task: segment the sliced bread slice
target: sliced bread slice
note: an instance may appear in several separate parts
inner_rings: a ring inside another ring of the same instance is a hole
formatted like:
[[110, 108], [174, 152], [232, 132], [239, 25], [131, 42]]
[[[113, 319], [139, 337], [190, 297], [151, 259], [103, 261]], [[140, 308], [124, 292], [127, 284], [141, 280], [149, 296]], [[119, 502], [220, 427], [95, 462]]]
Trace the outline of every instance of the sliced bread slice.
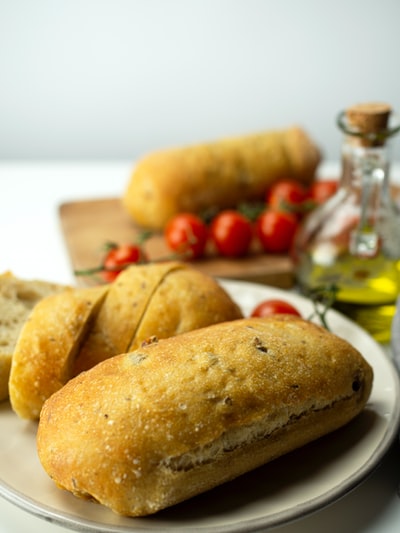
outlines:
[[9, 397], [8, 384], [12, 357], [19, 334], [31, 311], [38, 302], [45, 297], [65, 290], [67, 286], [40, 280], [24, 280], [16, 277], [12, 272], [8, 271], [0, 274], [0, 402], [5, 400]]
[[98, 286], [90, 288], [76, 289], [71, 288], [43, 299], [35, 306], [21, 330], [12, 359], [9, 383], [9, 392], [11, 405], [14, 410], [21, 418], [32, 419], [38, 419], [44, 401], [61, 387], [71, 378], [72, 367], [76, 356], [99, 310], [108, 290], [108, 286]]

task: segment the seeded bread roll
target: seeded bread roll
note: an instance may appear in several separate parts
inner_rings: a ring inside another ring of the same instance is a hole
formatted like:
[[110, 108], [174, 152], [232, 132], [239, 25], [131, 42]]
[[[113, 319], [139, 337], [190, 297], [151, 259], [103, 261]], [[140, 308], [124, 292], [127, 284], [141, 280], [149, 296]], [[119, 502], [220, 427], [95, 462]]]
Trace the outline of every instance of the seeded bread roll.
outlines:
[[122, 200], [124, 206], [127, 212], [137, 224], [154, 229], [162, 229], [171, 217], [180, 212], [201, 213], [209, 209], [234, 207], [245, 201], [264, 201], [266, 191], [273, 183], [283, 178], [293, 178], [306, 185], [312, 182], [317, 167], [321, 159], [320, 151], [309, 137], [300, 127], [293, 128], [219, 140], [211, 143], [153, 152], [139, 160], [132, 174]]
[[370, 394], [373, 376], [372, 369], [357, 350], [342, 339], [311, 323], [296, 317], [279, 315], [274, 317], [236, 320], [200, 329], [147, 345], [133, 352], [115, 357], [76, 377], [46, 402], [42, 411], [37, 434], [37, 447], [40, 460], [45, 470], [58, 486], [82, 498], [92, 499], [123, 515], [138, 516], [151, 514], [217, 486], [336, 429], [352, 420], [364, 407]]

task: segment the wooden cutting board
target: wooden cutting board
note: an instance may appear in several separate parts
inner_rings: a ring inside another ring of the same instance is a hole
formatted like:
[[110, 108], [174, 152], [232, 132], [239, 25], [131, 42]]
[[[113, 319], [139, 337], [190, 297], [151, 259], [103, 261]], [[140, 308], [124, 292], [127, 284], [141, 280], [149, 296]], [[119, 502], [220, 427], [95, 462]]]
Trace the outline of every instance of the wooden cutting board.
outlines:
[[[63, 203], [59, 208], [61, 226], [72, 265], [73, 271], [88, 269], [99, 265], [103, 255], [104, 244], [109, 241], [119, 243], [134, 242], [142, 230], [135, 225], [124, 210], [118, 198], [107, 198]], [[250, 256], [234, 260], [214, 257], [192, 262], [195, 267], [209, 275], [231, 279], [256, 282], [282, 288], [291, 288], [294, 283], [294, 272], [291, 260], [286, 256], [275, 256], [254, 251]], [[146, 241], [145, 247], [150, 260], [169, 259], [172, 253], [167, 249], [162, 234], [156, 234]], [[89, 278], [78, 277], [77, 282], [81, 285], [91, 284]]]

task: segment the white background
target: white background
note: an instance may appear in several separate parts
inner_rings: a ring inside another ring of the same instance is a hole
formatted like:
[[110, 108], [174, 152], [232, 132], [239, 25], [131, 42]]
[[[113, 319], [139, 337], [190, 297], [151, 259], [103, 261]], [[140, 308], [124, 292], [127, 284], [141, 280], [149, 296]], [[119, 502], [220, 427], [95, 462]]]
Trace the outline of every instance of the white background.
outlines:
[[[400, 0], [336, 0], [332, 2], [315, 0], [0, 0], [0, 159], [130, 159], [135, 160], [145, 152], [173, 145], [190, 143], [265, 129], [286, 127], [296, 123], [302, 125], [320, 145], [326, 159], [338, 159], [341, 136], [335, 125], [336, 113], [347, 106], [361, 101], [383, 100], [400, 110]], [[393, 159], [400, 160], [399, 141], [394, 146]]]

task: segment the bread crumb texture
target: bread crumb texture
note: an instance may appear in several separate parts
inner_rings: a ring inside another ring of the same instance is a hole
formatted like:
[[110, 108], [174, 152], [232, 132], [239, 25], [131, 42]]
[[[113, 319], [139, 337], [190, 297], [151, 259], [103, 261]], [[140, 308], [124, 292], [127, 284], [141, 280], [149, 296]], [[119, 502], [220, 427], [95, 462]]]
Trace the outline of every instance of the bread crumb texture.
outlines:
[[0, 402], [5, 400], [9, 397], [8, 384], [12, 358], [18, 338], [22, 329], [32, 310], [39, 301], [48, 296], [65, 290], [66, 286], [41, 280], [24, 280], [16, 277], [10, 270], [0, 274]]

